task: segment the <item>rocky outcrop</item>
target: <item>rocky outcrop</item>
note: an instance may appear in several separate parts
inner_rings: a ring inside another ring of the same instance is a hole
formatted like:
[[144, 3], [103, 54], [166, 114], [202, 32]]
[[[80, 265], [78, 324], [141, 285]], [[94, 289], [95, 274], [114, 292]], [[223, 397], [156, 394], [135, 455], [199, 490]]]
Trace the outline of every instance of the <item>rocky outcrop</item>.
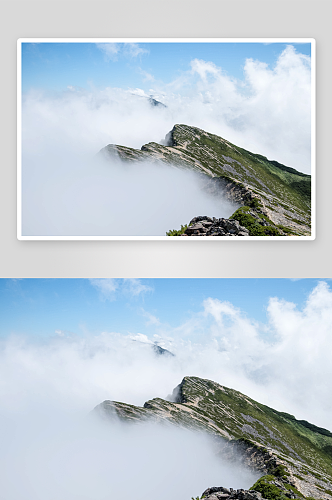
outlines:
[[249, 236], [249, 231], [245, 227], [241, 226], [237, 220], [233, 220], [222, 218], [217, 219], [204, 216], [199, 216], [194, 218], [190, 221], [189, 225], [185, 231], [181, 236]]
[[154, 351], [157, 355], [167, 356], [174, 357], [175, 355], [173, 353], [166, 349], [156, 344], [153, 344], [152, 347]]
[[154, 107], [168, 108], [167, 107], [167, 106], [161, 102], [157, 100], [152, 97], [149, 97], [148, 100], [150, 104]]
[[201, 499], [210, 500], [260, 500], [264, 499], [273, 500], [280, 500], [297, 499], [302, 500], [306, 498], [311, 499], [331, 499], [331, 491], [326, 490], [327, 482], [322, 486], [312, 481], [313, 477], [307, 478], [305, 484], [299, 485], [297, 478], [289, 474], [287, 466], [280, 466], [277, 475], [267, 474], [258, 479], [254, 485], [249, 490], [241, 489], [236, 489], [221, 487], [209, 487], [201, 494]]
[[[306, 467], [302, 460], [295, 460], [280, 454], [274, 449], [264, 447], [255, 442], [245, 439], [232, 440], [224, 444], [221, 443], [220, 455], [230, 463], [235, 462], [253, 471], [261, 474], [260, 478], [250, 489], [247, 493], [259, 492], [264, 499], [266, 491], [273, 492], [277, 496], [274, 500], [283, 500], [307, 497], [315, 499], [320, 499], [331, 500], [332, 496], [332, 491], [331, 476], [327, 475], [322, 476], [317, 469]], [[235, 494], [237, 490], [230, 490]], [[243, 496], [234, 498], [241, 498], [244, 500]], [[266, 497], [272, 500], [272, 496]], [[247, 490], [238, 490], [242, 492]]]
[[260, 196], [256, 194], [250, 189], [248, 185], [245, 185], [240, 182], [230, 178], [226, 176], [214, 177], [210, 177], [204, 174], [201, 174], [201, 181], [202, 187], [205, 192], [214, 196], [218, 196], [222, 195], [222, 197], [235, 204], [239, 206], [249, 204], [254, 198], [258, 198], [261, 202]]
[[231, 488], [229, 489], [222, 487], [210, 487], [203, 492], [202, 496], [206, 500], [262, 500], [262, 496], [259, 492], [241, 489], [235, 490]]

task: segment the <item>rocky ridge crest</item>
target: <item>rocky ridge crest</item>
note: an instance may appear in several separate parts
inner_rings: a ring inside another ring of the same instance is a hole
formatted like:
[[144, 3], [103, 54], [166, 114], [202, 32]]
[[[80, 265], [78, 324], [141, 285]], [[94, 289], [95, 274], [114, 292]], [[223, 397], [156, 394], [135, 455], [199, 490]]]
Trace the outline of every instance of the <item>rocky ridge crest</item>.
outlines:
[[[331, 455], [332, 433], [289, 415], [275, 410], [259, 403], [239, 392], [211, 381], [194, 377], [185, 377], [167, 399], [155, 398], [146, 402], [143, 407], [107, 400], [96, 407], [93, 413], [111, 422], [115, 419], [136, 423], [148, 421], [175, 425], [181, 427], [208, 432], [214, 439], [216, 453], [231, 462], [238, 462], [262, 475], [249, 493], [242, 490], [238, 493], [231, 492], [230, 498], [241, 500], [261, 500], [257, 497], [252, 498], [252, 490], [256, 491], [268, 500], [287, 500], [287, 498], [308, 498], [332, 500], [332, 472]], [[275, 496], [266, 496], [268, 491], [273, 491]], [[209, 491], [209, 495], [216, 495], [217, 491]], [[243, 498], [243, 494], [250, 495]]]
[[[117, 158], [126, 162], [160, 162], [172, 165], [177, 168], [189, 169], [201, 174], [203, 189], [224, 196], [241, 207], [250, 208], [255, 215], [241, 212], [235, 213], [241, 225], [241, 219], [247, 223], [250, 217], [250, 226], [255, 226], [249, 235], [270, 235], [271, 231], [265, 233], [263, 221], [268, 222], [270, 226], [275, 228], [274, 235], [309, 235], [311, 220], [311, 179], [310, 175], [299, 172], [276, 161], [271, 161], [262, 155], [256, 154], [239, 147], [220, 137], [198, 128], [177, 123], [161, 143], [151, 142], [142, 146], [140, 150], [118, 145], [111, 144], [102, 149], [99, 154], [108, 161]], [[256, 204], [251, 207], [250, 202], [256, 198]], [[229, 218], [234, 219], [234, 215]]]

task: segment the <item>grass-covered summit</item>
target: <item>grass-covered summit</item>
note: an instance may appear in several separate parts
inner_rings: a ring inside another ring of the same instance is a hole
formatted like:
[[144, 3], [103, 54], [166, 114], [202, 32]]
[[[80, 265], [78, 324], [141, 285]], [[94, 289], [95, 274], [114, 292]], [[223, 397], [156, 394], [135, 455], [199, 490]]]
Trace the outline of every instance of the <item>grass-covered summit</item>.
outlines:
[[212, 435], [227, 448], [226, 453], [231, 454], [230, 450], [235, 449], [243, 455], [246, 464], [260, 471], [264, 477], [258, 487], [269, 489], [263, 482], [282, 482], [282, 488], [292, 491], [296, 498], [311, 497], [318, 499], [332, 499], [332, 433], [303, 420], [298, 420], [293, 416], [270, 408], [237, 391], [220, 385], [212, 381], [194, 377], [184, 377], [180, 385], [175, 388], [172, 395], [167, 399], [155, 398], [146, 402], [142, 407], [111, 401], [105, 401], [96, 407], [94, 411], [111, 421], [115, 416], [126, 422], [137, 422], [149, 420], [169, 423], [187, 428], [202, 430]]
[[[250, 203], [255, 197], [260, 206], [254, 207], [254, 214], [236, 213], [234, 218], [241, 219], [240, 224], [246, 223], [251, 226], [256, 223], [256, 228], [252, 228], [251, 235], [265, 235], [264, 231], [259, 230], [264, 217], [271, 227], [275, 228], [275, 235], [310, 235], [311, 213], [311, 176], [298, 171], [273, 160], [269, 160], [260, 154], [253, 153], [231, 143], [225, 139], [195, 127], [182, 124], [176, 124], [166, 137], [162, 144], [151, 142], [142, 146], [140, 150], [117, 145], [108, 145], [99, 152], [107, 159], [117, 156], [124, 161], [161, 161], [180, 168], [190, 169], [203, 174], [205, 178], [212, 178], [220, 182], [213, 183], [214, 195], [219, 188], [223, 194], [243, 207], [250, 207]], [[189, 222], [183, 221], [184, 225]], [[202, 214], [192, 214], [197, 216]]]

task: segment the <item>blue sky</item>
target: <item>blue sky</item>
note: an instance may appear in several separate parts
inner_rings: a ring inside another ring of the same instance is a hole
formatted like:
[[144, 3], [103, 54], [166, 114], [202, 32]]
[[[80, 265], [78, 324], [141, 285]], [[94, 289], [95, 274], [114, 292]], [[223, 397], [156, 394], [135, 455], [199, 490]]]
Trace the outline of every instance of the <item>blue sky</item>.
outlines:
[[67, 333], [82, 334], [87, 333], [98, 334], [103, 331], [116, 332], [126, 335], [130, 333], [142, 333], [152, 338], [158, 324], [168, 324], [172, 329], [181, 325], [203, 310], [203, 301], [209, 298], [228, 301], [235, 307], [240, 309], [248, 318], [264, 323], [266, 322], [266, 310], [270, 297], [277, 297], [296, 304], [301, 309], [318, 280], [312, 279], [293, 280], [287, 279], [149, 279], [133, 280], [45, 279], [0, 279], [0, 292], [1, 336], [6, 336], [12, 333], [35, 336], [51, 336], [60, 331]]
[[[280, 55], [286, 47], [286, 43], [149, 43], [117, 44], [75, 43], [22, 43], [22, 87], [24, 92], [34, 88], [60, 91], [70, 86], [86, 89], [110, 87], [131, 88], [140, 88], [148, 92], [151, 86], [157, 82], [169, 83], [175, 80], [190, 69], [190, 62], [195, 59], [211, 62], [222, 69], [228, 76], [243, 80], [243, 70], [246, 59], [251, 58], [273, 67]], [[298, 53], [310, 56], [311, 45], [306, 43], [292, 43]]]
[[[329, 429], [331, 424], [331, 406], [332, 292], [329, 281], [312, 279], [182, 279], [98, 280], [82, 279], [0, 279], [1, 324], [0, 333], [0, 399], [8, 411], [23, 415], [25, 411], [44, 409], [85, 414], [102, 401], [108, 399], [141, 405], [153, 397], [166, 397], [187, 374], [212, 380], [240, 391], [257, 401]], [[149, 344], [155, 342], [172, 352], [175, 356], [159, 356]]]

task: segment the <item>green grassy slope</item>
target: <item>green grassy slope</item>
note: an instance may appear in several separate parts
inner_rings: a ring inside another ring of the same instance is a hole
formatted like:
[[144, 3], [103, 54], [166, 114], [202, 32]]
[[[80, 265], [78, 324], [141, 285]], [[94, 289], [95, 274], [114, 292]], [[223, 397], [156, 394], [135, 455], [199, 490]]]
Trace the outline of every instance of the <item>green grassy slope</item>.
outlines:
[[264, 156], [252, 153], [231, 143], [220, 137], [197, 128], [184, 125], [175, 125], [169, 138], [169, 142], [178, 148], [184, 149], [187, 155], [198, 160], [216, 176], [226, 174], [261, 190], [283, 199], [285, 203], [295, 204], [299, 209], [307, 211], [310, 197], [311, 176], [300, 172], [274, 161], [270, 161]]
[[198, 411], [212, 419], [218, 426], [236, 438], [248, 438], [258, 442], [264, 446], [272, 448], [294, 459], [302, 461], [308, 465], [323, 470], [332, 477], [332, 457], [329, 451], [332, 441], [332, 434], [326, 430], [321, 430], [315, 426], [311, 428], [295, 419], [290, 418], [284, 414], [259, 403], [237, 391], [219, 385], [214, 382], [193, 377], [185, 377], [179, 388], [179, 395], [178, 400], [187, 405], [195, 406]]
[[[274, 160], [270, 161], [266, 157], [241, 148], [218, 136], [204, 131], [198, 128], [182, 124], [176, 124], [166, 137], [165, 144], [151, 142], [142, 146], [141, 150], [121, 146], [109, 145], [102, 149], [100, 153], [106, 159], [117, 157], [125, 161], [138, 163], [142, 161], [162, 162], [180, 168], [190, 169], [200, 173], [209, 178], [222, 178], [228, 186], [227, 196], [231, 199], [235, 187], [237, 192], [236, 202], [243, 206], [247, 206], [248, 194], [250, 199], [256, 197], [260, 205], [260, 210], [255, 209], [260, 219], [262, 215], [267, 218], [273, 230], [267, 232], [260, 227], [260, 220], [249, 235], [310, 235], [311, 217], [311, 176], [297, 171]], [[243, 187], [243, 199], [238, 199], [239, 187]], [[237, 213], [234, 218], [242, 217], [245, 223], [246, 219], [241, 213]], [[173, 237], [176, 233], [169, 232]], [[184, 225], [190, 221], [183, 221]]]
[[137, 421], [144, 420], [165, 421], [185, 427], [200, 429], [229, 440], [240, 440], [256, 444], [263, 449], [273, 449], [276, 456], [292, 464], [301, 464], [299, 469], [304, 475], [313, 470], [317, 476], [332, 478], [332, 435], [330, 431], [315, 426], [304, 421], [297, 420], [290, 415], [277, 411], [262, 404], [235, 390], [220, 385], [212, 381], [193, 377], [185, 377], [181, 383], [173, 392], [172, 401], [168, 401], [160, 398], [155, 398], [146, 402], [143, 408], [123, 403], [107, 401], [96, 407], [97, 411], [107, 416], [116, 415], [126, 421]]
[[243, 463], [263, 475], [250, 489], [260, 492], [266, 500], [285, 500], [292, 498], [314, 500], [332, 500], [332, 434], [329, 430], [318, 427], [304, 420], [298, 420], [290, 414], [278, 411], [260, 403], [237, 391], [208, 380], [195, 377], [185, 377], [174, 390], [170, 400], [155, 398], [146, 402], [142, 407], [111, 401], [105, 401], [96, 407], [93, 412], [112, 422], [114, 418], [119, 418], [126, 423], [148, 421], [170, 424], [195, 430], [204, 431], [215, 437], [221, 445], [221, 455], [235, 461], [242, 457]]

